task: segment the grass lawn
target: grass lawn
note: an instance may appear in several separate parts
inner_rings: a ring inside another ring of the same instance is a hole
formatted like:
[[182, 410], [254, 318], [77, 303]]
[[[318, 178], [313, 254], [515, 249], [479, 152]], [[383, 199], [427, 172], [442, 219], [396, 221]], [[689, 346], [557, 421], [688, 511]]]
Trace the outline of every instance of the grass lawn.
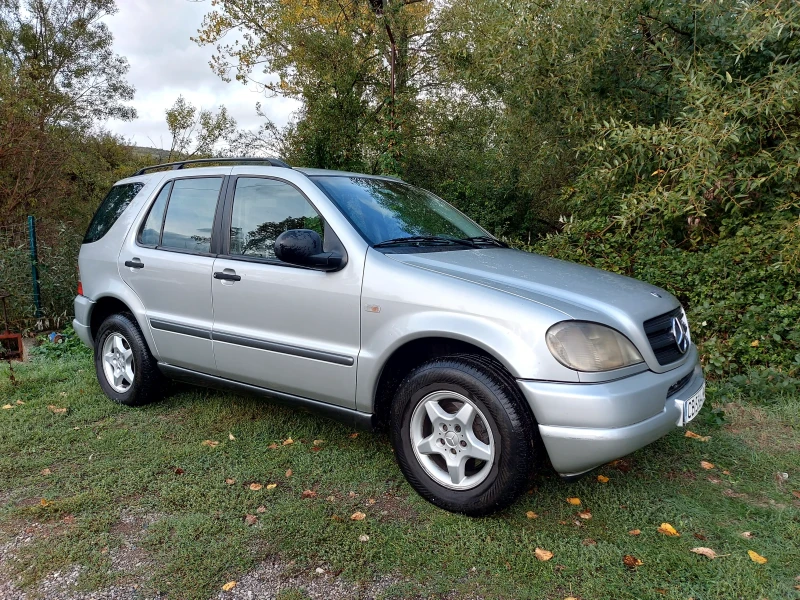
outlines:
[[[473, 519], [444, 512], [419, 499], [400, 476], [386, 434], [359, 433], [333, 422], [254, 399], [176, 385], [163, 403], [135, 410], [115, 405], [100, 393], [89, 357], [69, 357], [20, 365], [0, 365], [0, 405], [12, 405], [0, 411], [0, 596], [25, 593], [32, 597], [50, 597], [53, 584], [62, 595], [115, 589], [122, 598], [234, 598], [255, 581], [281, 581], [278, 598], [336, 597], [635, 598], [800, 598], [800, 403], [796, 397], [775, 398], [770, 404], [753, 405], [740, 398], [726, 403], [726, 424], [713, 429], [701, 420], [690, 429], [711, 438], [705, 442], [684, 437], [682, 430], [571, 485], [546, 470], [535, 478], [531, 491], [508, 509], [491, 518]], [[713, 560], [689, 551], [696, 547], [711, 547], [719, 556]], [[656, 531], [666, 521], [681, 534], [670, 537]], [[536, 560], [536, 547], [553, 552], [551, 561]], [[748, 549], [768, 559], [764, 565], [750, 560]], [[626, 554], [642, 561], [641, 566], [625, 566]], [[73, 573], [61, 585], [53, 573]], [[221, 589], [230, 580], [239, 582], [229, 593]], [[568, 504], [567, 497], [579, 497], [581, 506]], [[367, 515], [362, 521], [350, 519], [357, 511]]]

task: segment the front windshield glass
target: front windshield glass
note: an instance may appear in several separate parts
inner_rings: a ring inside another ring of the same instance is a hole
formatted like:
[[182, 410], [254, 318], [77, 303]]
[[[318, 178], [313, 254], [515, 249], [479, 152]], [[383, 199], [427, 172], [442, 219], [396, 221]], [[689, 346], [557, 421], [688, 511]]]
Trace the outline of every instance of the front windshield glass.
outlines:
[[352, 176], [322, 176], [311, 178], [332, 200], [371, 245], [379, 244], [404, 238], [416, 238], [414, 245], [426, 244], [426, 237], [461, 239], [486, 236], [487, 232], [453, 207], [429, 192], [398, 181]]

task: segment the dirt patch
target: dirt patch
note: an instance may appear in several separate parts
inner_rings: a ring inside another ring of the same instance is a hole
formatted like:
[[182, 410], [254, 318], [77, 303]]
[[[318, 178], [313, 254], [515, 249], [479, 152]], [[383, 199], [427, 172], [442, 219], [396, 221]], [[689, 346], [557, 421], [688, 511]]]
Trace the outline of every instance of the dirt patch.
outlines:
[[800, 452], [800, 431], [772, 417], [760, 407], [729, 403], [724, 408], [727, 422], [724, 428], [729, 432], [736, 435], [749, 446], [760, 451], [768, 451], [773, 454], [779, 454], [787, 452]]

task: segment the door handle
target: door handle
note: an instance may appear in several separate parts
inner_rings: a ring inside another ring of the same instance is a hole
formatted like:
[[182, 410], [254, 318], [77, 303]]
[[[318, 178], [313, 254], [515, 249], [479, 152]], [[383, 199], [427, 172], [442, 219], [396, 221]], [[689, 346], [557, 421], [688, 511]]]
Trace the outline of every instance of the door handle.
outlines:
[[144, 268], [145, 264], [138, 259], [139, 258], [134, 258], [133, 260], [129, 260], [124, 263], [126, 267], [128, 267], [138, 269]]
[[213, 276], [215, 279], [231, 281], [240, 281], [242, 277], [234, 273], [214, 272]]

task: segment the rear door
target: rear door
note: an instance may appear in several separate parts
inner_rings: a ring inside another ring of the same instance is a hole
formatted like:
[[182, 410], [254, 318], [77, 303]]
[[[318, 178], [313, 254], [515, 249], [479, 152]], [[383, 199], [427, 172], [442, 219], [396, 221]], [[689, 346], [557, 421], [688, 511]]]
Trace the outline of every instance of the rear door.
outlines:
[[135, 292], [145, 306], [148, 321], [160, 360], [169, 364], [212, 374], [216, 372], [211, 336], [213, 317], [211, 280], [217, 241], [213, 233], [224, 182], [224, 173], [231, 169], [223, 169], [220, 175], [179, 177], [166, 181], [147, 210], [146, 216], [138, 230], [131, 232], [119, 257], [119, 269], [123, 279]]
[[363, 263], [358, 260], [351, 261], [339, 272], [324, 272], [283, 263], [275, 257], [274, 242], [279, 234], [289, 229], [313, 229], [323, 237], [323, 248], [327, 251], [342, 244], [318, 210], [297, 186], [280, 178], [243, 176], [229, 178], [221, 253], [214, 265], [213, 295], [214, 311], [213, 344], [219, 375], [266, 388], [351, 408], [355, 406], [356, 364], [360, 343], [360, 297]]

